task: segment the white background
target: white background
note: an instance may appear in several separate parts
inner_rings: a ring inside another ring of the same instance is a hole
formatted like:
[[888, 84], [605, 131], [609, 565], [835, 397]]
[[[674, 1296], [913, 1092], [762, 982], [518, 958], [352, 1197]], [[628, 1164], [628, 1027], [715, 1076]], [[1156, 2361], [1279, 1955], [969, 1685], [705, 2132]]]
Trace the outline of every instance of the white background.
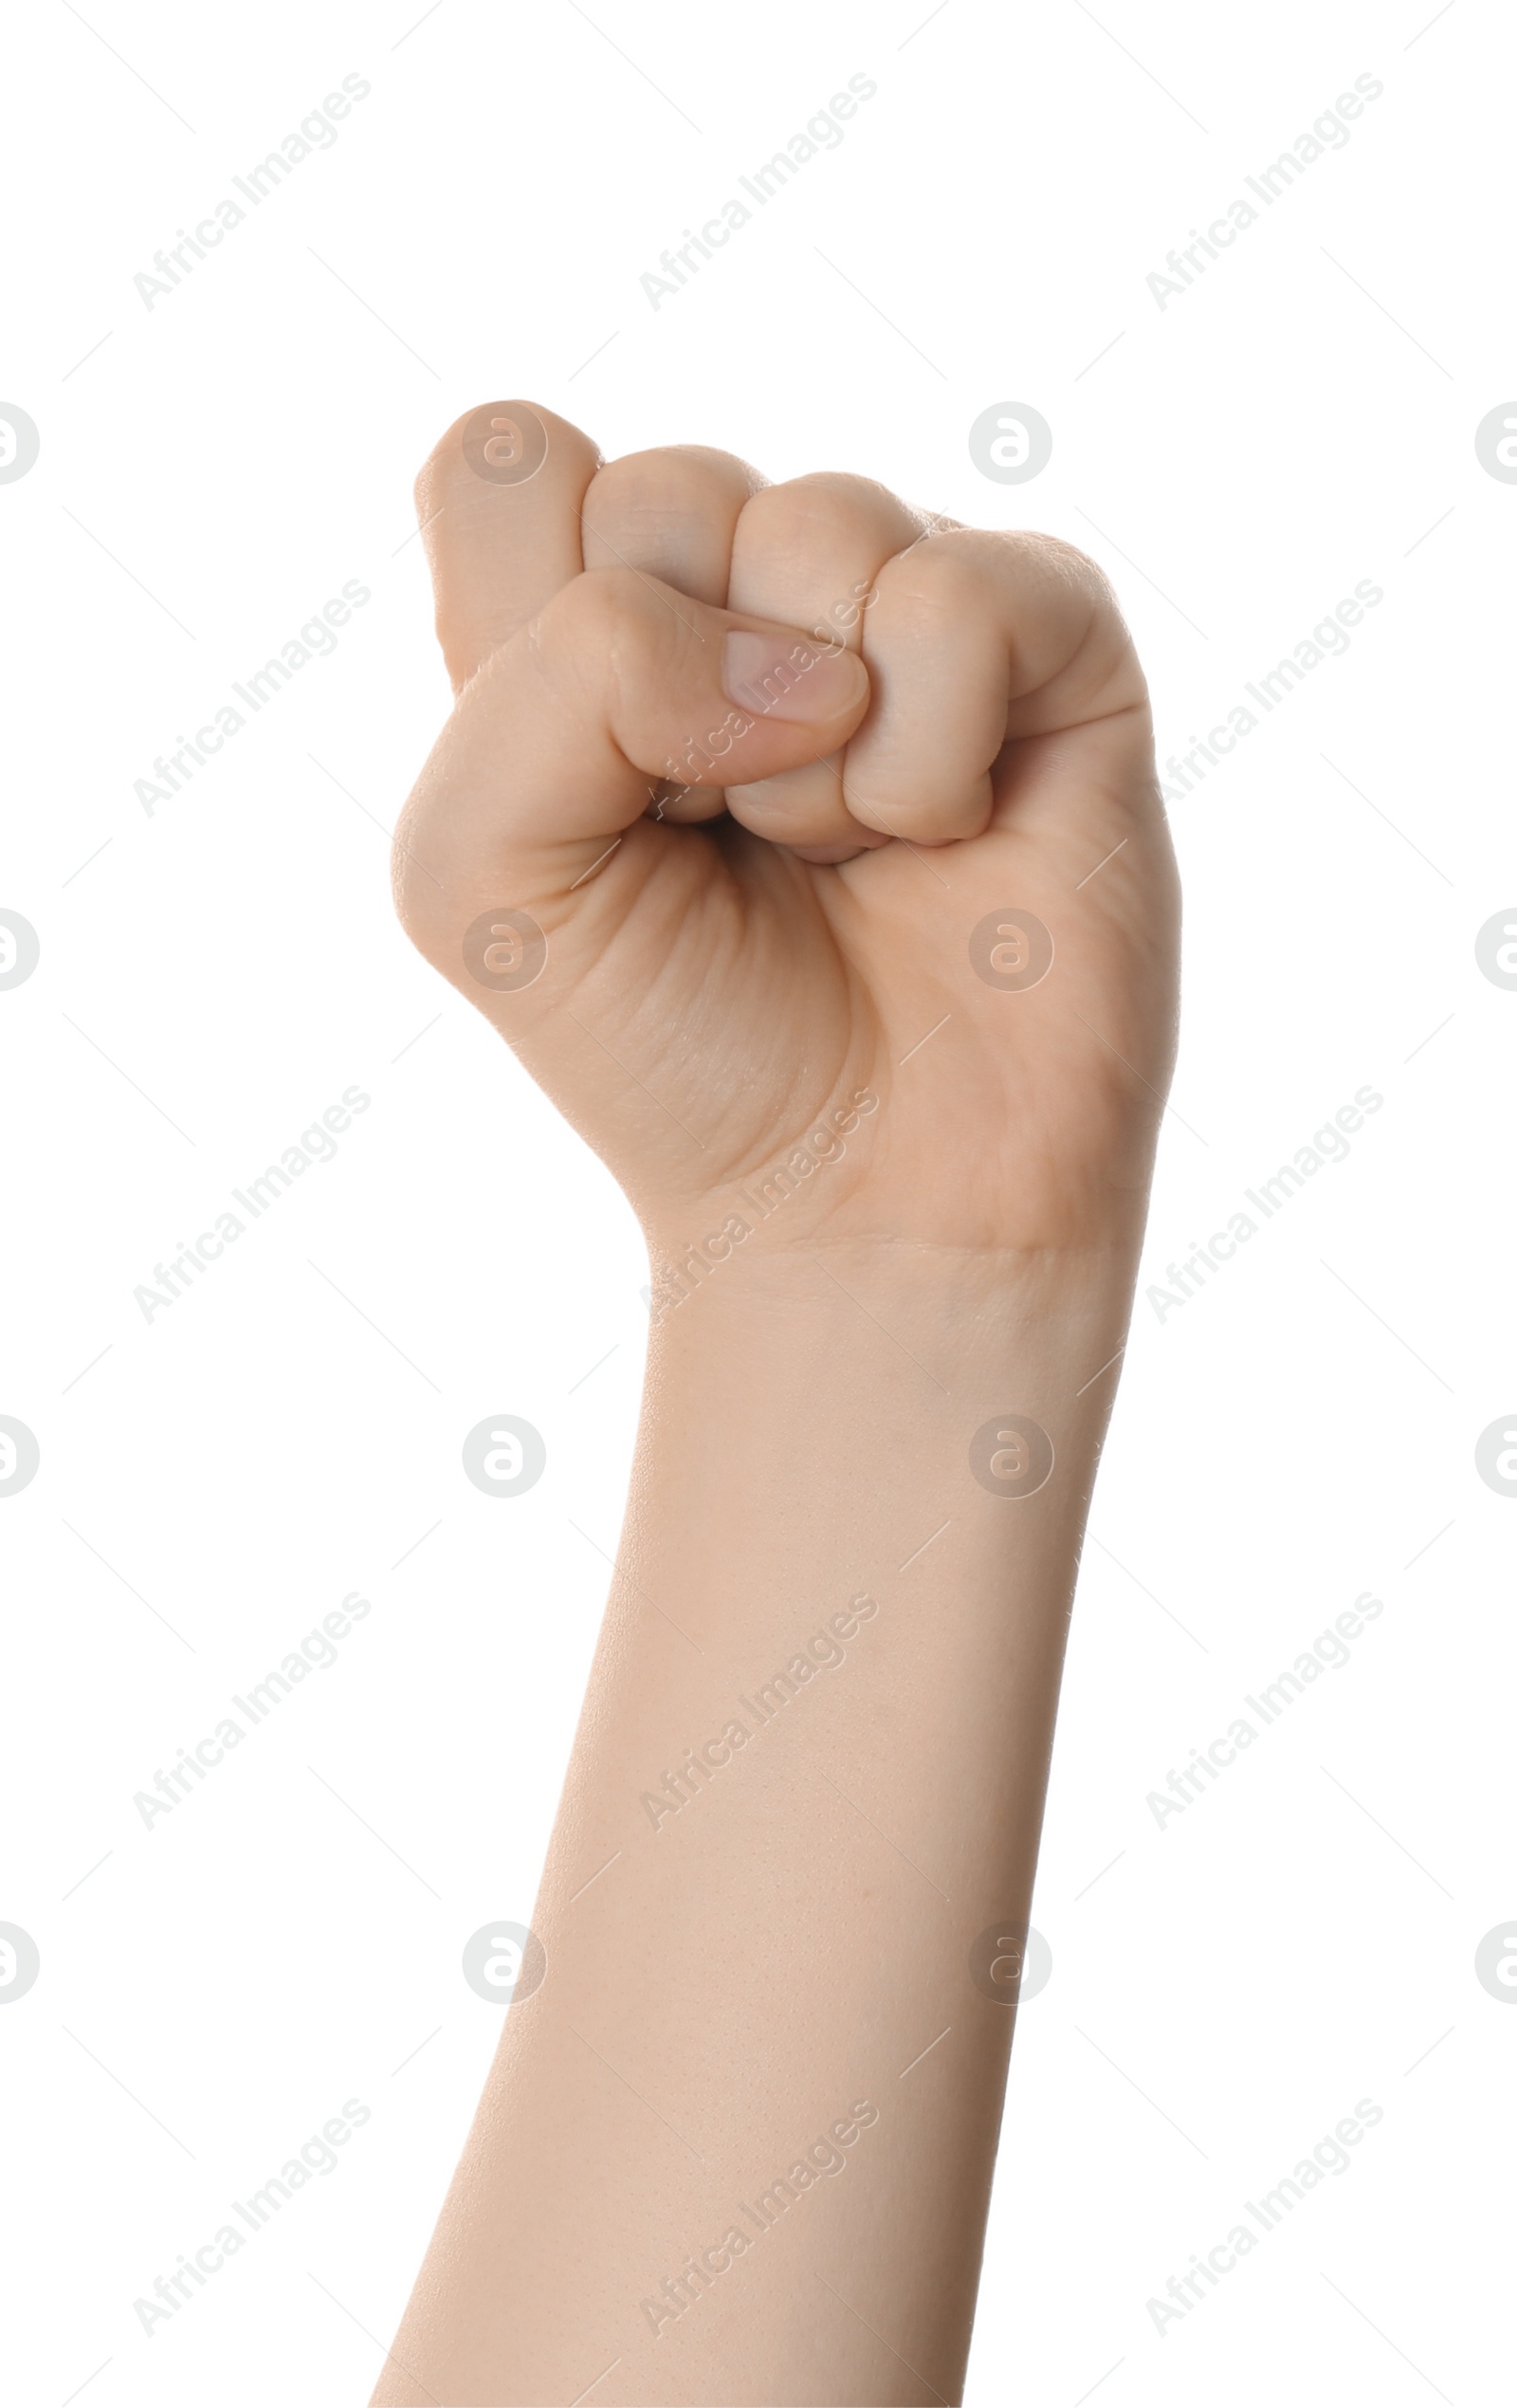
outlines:
[[[1476, 1944], [1511, 1914], [1511, 1525], [1473, 1465], [1477, 1436], [1514, 1406], [1508, 1122], [1516, 999], [1476, 967], [1475, 931], [1516, 895], [1509, 730], [1514, 487], [1481, 469], [1473, 429], [1515, 393], [1508, 97], [1517, 28], [1494, 0], [1229, 9], [1069, 1], [710, 8], [446, 0], [238, 11], [38, 0], [8, 34], [9, 328], [0, 393], [40, 426], [38, 465], [1, 491], [7, 906], [40, 931], [41, 966], [3, 995], [8, 1282], [0, 1407], [38, 1434], [41, 1472], [6, 1500], [5, 1918], [35, 1937], [42, 1976], [5, 2011], [9, 2391], [26, 2405], [363, 2400], [416, 2267], [500, 2027], [458, 1968], [469, 1933], [530, 1908], [617, 1532], [646, 1328], [642, 1244], [616, 1189], [470, 1009], [410, 952], [389, 912], [385, 835], [447, 707], [409, 485], [440, 429], [478, 400], [523, 393], [585, 424], [609, 454], [677, 439], [728, 447], [777, 476], [847, 467], [978, 524], [1036, 524], [1088, 547], [1114, 577], [1154, 685], [1162, 756], [1206, 729], [1362, 579], [1384, 601], [1173, 814], [1188, 912], [1184, 1039], [1152, 1210], [1146, 1288], [1366, 1084], [1383, 1107], [1206, 1289], [1161, 1319], [1141, 1294], [1082, 1576], [1034, 1914], [1054, 1966], [1018, 2031], [969, 2388], [974, 2403], [1489, 2402], [1507, 2381], [1512, 2012], [1475, 1978]], [[638, 281], [858, 72], [879, 84], [846, 136], [656, 312]], [[351, 579], [373, 597], [319, 659], [152, 817], [133, 784]], [[320, 1671], [150, 1831], [132, 1800], [353, 1590], [373, 1607]], [[188, 1295], [146, 1322], [132, 1292], [353, 1085], [371, 1108]], [[132, 2307], [351, 2098], [371, 2119], [312, 2184], [149, 2339]], [[321, 150], [151, 310], [132, 282], [351, 73], [373, 88]], [[1145, 1800], [1366, 1590], [1385, 1611], [1207, 1793], [1161, 1828]], [[1161, 2335], [1146, 2305], [1366, 2097], [1383, 2120], [1258, 2249]], [[1384, 92], [1233, 248], [1161, 310], [1145, 281], [1364, 73]], [[968, 456], [970, 422], [1001, 399], [1033, 404], [1054, 429], [1052, 462], [1025, 491], [988, 483]], [[547, 1475], [510, 1504], [465, 1482], [463, 1434], [503, 1410], [544, 1432]]]

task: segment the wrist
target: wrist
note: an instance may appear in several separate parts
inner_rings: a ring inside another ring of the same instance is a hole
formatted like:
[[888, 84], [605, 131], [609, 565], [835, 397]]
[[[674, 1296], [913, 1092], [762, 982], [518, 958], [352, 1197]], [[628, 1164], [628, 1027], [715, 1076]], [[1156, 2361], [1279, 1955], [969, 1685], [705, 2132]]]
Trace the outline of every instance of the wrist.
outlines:
[[758, 1364], [767, 1351], [841, 1343], [840, 1366], [855, 1378], [868, 1379], [867, 1328], [873, 1319], [881, 1341], [923, 1361], [931, 1387], [977, 1365], [987, 1371], [1011, 1357], [1067, 1355], [1077, 1365], [1093, 1345], [1098, 1351], [1081, 1381], [1121, 1345], [1130, 1309], [1142, 1232], [1141, 1222], [1114, 1230], [1106, 1247], [973, 1248], [922, 1243], [884, 1230], [865, 1235], [822, 1230], [797, 1243], [780, 1243], [766, 1228], [739, 1225], [737, 1213], [720, 1216], [702, 1239], [649, 1233], [650, 1353], [694, 1366], [704, 1351], [727, 1353], [736, 1346]]
[[880, 1239], [775, 1252], [748, 1243], [687, 1279], [679, 1300], [666, 1300], [651, 1332], [640, 1462], [667, 1510], [639, 1532], [661, 1554], [668, 1532], [729, 1554], [737, 1524], [751, 1517], [752, 1542], [737, 1552], [747, 1565], [787, 1551], [779, 1534], [758, 1535], [781, 1509], [792, 1528], [791, 1574], [832, 1561], [850, 1583], [886, 1582], [945, 1516], [955, 1522], [954, 1555], [979, 1559], [995, 1592], [1009, 1536], [1049, 1567], [1077, 1547], [1124, 1343], [1133, 1281], [1127, 1246], [1098, 1255], [972, 1255]]
[[1082, 1162], [1055, 1167], [1034, 1134], [1019, 1144], [943, 1150], [921, 1132], [899, 1130], [874, 1090], [865, 1086], [808, 1124], [800, 1140], [766, 1154], [760, 1165], [672, 1199], [630, 1190], [649, 1251], [649, 1313], [655, 1329], [670, 1323], [697, 1296], [747, 1289], [757, 1296], [816, 1293], [819, 1267], [846, 1284], [852, 1270], [957, 1331], [967, 1316], [1008, 1330], [1026, 1314], [1127, 1314], [1146, 1215], [1153, 1131], [1136, 1124]]

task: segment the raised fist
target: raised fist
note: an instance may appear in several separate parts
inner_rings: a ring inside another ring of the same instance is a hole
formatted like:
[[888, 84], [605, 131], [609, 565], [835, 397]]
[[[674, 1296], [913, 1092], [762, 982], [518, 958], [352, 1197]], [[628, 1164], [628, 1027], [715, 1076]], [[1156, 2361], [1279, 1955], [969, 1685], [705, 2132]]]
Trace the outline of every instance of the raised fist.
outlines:
[[394, 851], [398, 910], [416, 945], [485, 1014], [625, 1186], [661, 1262], [713, 1244], [807, 1249], [861, 1240], [964, 1250], [1104, 1250], [1135, 1239], [1172, 1047], [1177, 898], [1172, 856], [1153, 775], [1146, 689], [1103, 575], [1081, 554], [1045, 536], [981, 531], [925, 514], [868, 479], [828, 471], [772, 486], [733, 455], [679, 446], [603, 463], [589, 437], [546, 411], [514, 400], [477, 410], [442, 437], [417, 484], [455, 709], [409, 801]]

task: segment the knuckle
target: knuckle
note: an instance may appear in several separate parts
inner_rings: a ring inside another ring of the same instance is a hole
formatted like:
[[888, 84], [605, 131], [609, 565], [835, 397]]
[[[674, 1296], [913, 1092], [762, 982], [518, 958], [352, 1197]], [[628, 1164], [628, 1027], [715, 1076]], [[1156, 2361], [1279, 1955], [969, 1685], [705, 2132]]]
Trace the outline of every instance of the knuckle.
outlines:
[[889, 616], [922, 619], [966, 613], [982, 607], [992, 568], [992, 559], [978, 544], [962, 542], [960, 530], [948, 530], [917, 545], [886, 563], [878, 580], [881, 600]]
[[709, 602], [722, 601], [727, 590], [731, 536], [752, 486], [753, 472], [730, 454], [696, 447], [675, 447], [627, 455], [600, 469], [590, 484], [581, 509], [582, 555], [588, 566], [626, 560]]
[[704, 446], [670, 446], [627, 454], [598, 469], [585, 498], [584, 516], [592, 524], [610, 513], [648, 512], [681, 520], [714, 503], [728, 505], [744, 498], [756, 486], [757, 473], [735, 455]]
[[911, 517], [905, 505], [883, 484], [863, 476], [836, 471], [816, 471], [760, 489], [744, 505], [741, 524], [742, 540], [792, 544], [797, 542], [845, 543], [873, 535], [884, 524], [890, 540], [897, 540], [904, 521]]
[[887, 565], [879, 581], [894, 611], [934, 616], [956, 611], [970, 612], [1003, 605], [1009, 584], [1033, 603], [1040, 597], [1072, 596], [1087, 604], [1093, 615], [1116, 612], [1115, 597], [1104, 570], [1087, 554], [1061, 538], [1034, 531], [954, 527], [935, 530], [931, 537]]
[[1102, 605], [1114, 604], [1114, 596], [1105, 571], [1090, 555], [1064, 539], [1037, 531], [1020, 531], [1004, 533], [996, 540], [1011, 548], [1014, 560], [1033, 579], [1055, 584]]

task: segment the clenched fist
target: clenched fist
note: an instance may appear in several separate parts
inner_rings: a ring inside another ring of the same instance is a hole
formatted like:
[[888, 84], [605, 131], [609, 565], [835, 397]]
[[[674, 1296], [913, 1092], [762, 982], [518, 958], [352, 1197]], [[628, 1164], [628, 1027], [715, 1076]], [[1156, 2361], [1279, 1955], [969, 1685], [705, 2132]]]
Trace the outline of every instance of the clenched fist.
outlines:
[[532, 1921], [544, 1977], [511, 2009], [481, 2107], [375, 2398], [377, 2408], [594, 2399], [596, 2408], [956, 2399], [962, 2380], [1075, 1565], [1125, 1322], [1173, 1034], [1176, 892], [1140, 670], [1101, 575], [1061, 543], [929, 519], [868, 480], [827, 472], [773, 487], [725, 453], [682, 447], [603, 464], [587, 437], [543, 410], [489, 403], [443, 438], [418, 487], [456, 708], [406, 810], [394, 855], [400, 914], [421, 948], [491, 1020], [624, 1185], [656, 1264], [649, 1372], [612, 1592]]
[[966, 1250], [1127, 1250], [1136, 1231], [1172, 1048], [1177, 900], [1172, 857], [1153, 775], [1145, 689], [1127, 632], [1094, 564], [1053, 539], [969, 528], [918, 510], [868, 479], [826, 471], [773, 486], [737, 457], [694, 446], [650, 450], [605, 464], [588, 436], [545, 410], [508, 400], [476, 411], [443, 436], [417, 483], [455, 708], [406, 809], [394, 854], [398, 910], [416, 945], [487, 1016], [624, 1186], [659, 1257], [679, 1257], [735, 1221], [764, 1246], [810, 1249], [845, 1239]]

